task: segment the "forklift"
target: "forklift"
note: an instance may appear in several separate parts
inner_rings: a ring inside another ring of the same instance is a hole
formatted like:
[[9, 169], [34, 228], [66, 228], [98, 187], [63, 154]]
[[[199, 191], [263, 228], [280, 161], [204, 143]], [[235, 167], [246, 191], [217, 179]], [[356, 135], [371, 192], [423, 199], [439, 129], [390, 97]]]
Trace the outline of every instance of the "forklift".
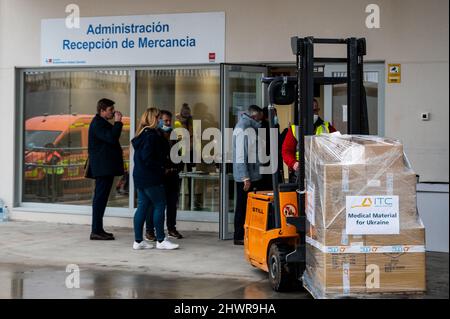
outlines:
[[[324, 85], [347, 84], [347, 134], [369, 134], [366, 96], [363, 81], [363, 57], [366, 53], [366, 42], [364, 38], [327, 39], [310, 37], [291, 37], [291, 49], [296, 58], [296, 76], [263, 77], [262, 82], [268, 85], [269, 108], [269, 127], [274, 129], [274, 105], [289, 105], [295, 103], [294, 122], [297, 129], [297, 150], [300, 154], [297, 175], [297, 183], [279, 183], [278, 174], [272, 174], [272, 191], [253, 191], [248, 194], [246, 213], [244, 245], [245, 258], [251, 265], [268, 273], [271, 286], [276, 291], [287, 291], [301, 288], [303, 274], [306, 268], [306, 231], [310, 226], [305, 213], [306, 204], [305, 177], [305, 158], [304, 154], [305, 136], [314, 134], [313, 111], [314, 84]], [[347, 77], [314, 77], [314, 63], [347, 63]], [[347, 58], [314, 58], [314, 44], [347, 45]], [[279, 154], [271, 151], [271, 164]]]

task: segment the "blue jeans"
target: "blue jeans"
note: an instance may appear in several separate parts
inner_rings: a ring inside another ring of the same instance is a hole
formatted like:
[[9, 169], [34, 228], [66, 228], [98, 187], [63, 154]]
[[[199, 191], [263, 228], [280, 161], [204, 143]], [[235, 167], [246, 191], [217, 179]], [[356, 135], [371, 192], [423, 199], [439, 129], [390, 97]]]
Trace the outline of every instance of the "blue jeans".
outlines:
[[165, 237], [164, 228], [164, 221], [165, 217], [164, 215], [166, 202], [164, 185], [157, 185], [159, 186], [154, 186], [143, 189], [138, 189], [138, 206], [134, 216], [134, 221], [135, 241], [143, 241], [143, 228], [147, 215], [153, 216], [153, 221], [156, 231], [156, 239], [159, 241], [163, 241]]

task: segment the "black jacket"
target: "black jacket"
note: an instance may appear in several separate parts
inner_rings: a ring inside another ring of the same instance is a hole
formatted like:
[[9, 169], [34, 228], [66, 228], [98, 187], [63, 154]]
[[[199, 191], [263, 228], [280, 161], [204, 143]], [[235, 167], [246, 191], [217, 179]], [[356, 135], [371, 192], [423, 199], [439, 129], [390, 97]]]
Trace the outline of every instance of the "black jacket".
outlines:
[[[171, 159], [170, 160], [170, 155], [169, 153], [166, 160], [165, 168], [166, 170], [166, 176], [167, 178], [171, 178], [178, 179], [179, 177], [179, 173], [183, 170], [184, 166], [184, 162], [177, 163], [173, 163]], [[177, 140], [170, 140], [170, 131], [169, 133], [162, 131], [164, 130], [159, 129], [159, 133], [167, 140], [169, 147], [169, 152], [170, 154], [170, 148], [174, 146], [174, 145], [180, 141]], [[178, 152], [178, 155], [181, 156], [181, 148]]]
[[146, 128], [143, 132], [131, 141], [135, 151], [134, 156], [134, 166], [133, 175], [135, 187], [141, 189], [163, 184], [166, 165], [169, 154], [169, 143], [160, 133], [157, 129]]
[[113, 125], [97, 114], [92, 120], [89, 128], [88, 143], [89, 162], [90, 176], [94, 177], [107, 176], [120, 176], [124, 174], [123, 152], [119, 142], [120, 137], [123, 125], [121, 122], [117, 122]]

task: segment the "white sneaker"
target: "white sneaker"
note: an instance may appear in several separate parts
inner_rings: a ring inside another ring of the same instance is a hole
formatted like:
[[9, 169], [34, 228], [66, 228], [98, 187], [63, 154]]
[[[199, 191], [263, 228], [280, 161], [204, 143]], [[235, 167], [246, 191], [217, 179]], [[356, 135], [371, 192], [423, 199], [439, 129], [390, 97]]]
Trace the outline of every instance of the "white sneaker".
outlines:
[[133, 248], [134, 250], [151, 249], [153, 248], [153, 245], [144, 240], [140, 243], [134, 242], [133, 244]]
[[166, 239], [162, 242], [157, 242], [156, 244], [156, 248], [158, 249], [162, 249], [171, 250], [179, 248], [179, 245], [177, 244], [175, 244]]

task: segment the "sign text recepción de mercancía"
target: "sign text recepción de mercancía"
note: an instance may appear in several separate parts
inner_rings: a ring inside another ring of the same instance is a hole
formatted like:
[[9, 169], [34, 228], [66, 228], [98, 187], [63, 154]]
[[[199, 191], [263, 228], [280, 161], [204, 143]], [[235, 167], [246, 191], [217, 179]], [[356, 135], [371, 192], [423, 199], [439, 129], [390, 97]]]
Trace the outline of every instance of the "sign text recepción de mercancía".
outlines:
[[[158, 33], [165, 33], [170, 32], [170, 26], [167, 24], [156, 23], [154, 22], [151, 24], [144, 25], [140, 24], [127, 24], [123, 23], [119, 25], [112, 24], [108, 26], [104, 26], [100, 24], [94, 27], [91, 23], [86, 30], [86, 35], [131, 34]], [[191, 47], [195, 47], [197, 44], [197, 39], [187, 36], [183, 38], [154, 39], [144, 36], [140, 36], [136, 41], [127, 37], [120, 42], [120, 47], [125, 49], [129, 48], [131, 49], [136, 47], [136, 43], [138, 48], [152, 48]], [[62, 42], [62, 50], [86, 50], [90, 52], [94, 50], [113, 49], [119, 49], [119, 41], [102, 38], [101, 40], [93, 41], [72, 41], [68, 39], [64, 39]]]

